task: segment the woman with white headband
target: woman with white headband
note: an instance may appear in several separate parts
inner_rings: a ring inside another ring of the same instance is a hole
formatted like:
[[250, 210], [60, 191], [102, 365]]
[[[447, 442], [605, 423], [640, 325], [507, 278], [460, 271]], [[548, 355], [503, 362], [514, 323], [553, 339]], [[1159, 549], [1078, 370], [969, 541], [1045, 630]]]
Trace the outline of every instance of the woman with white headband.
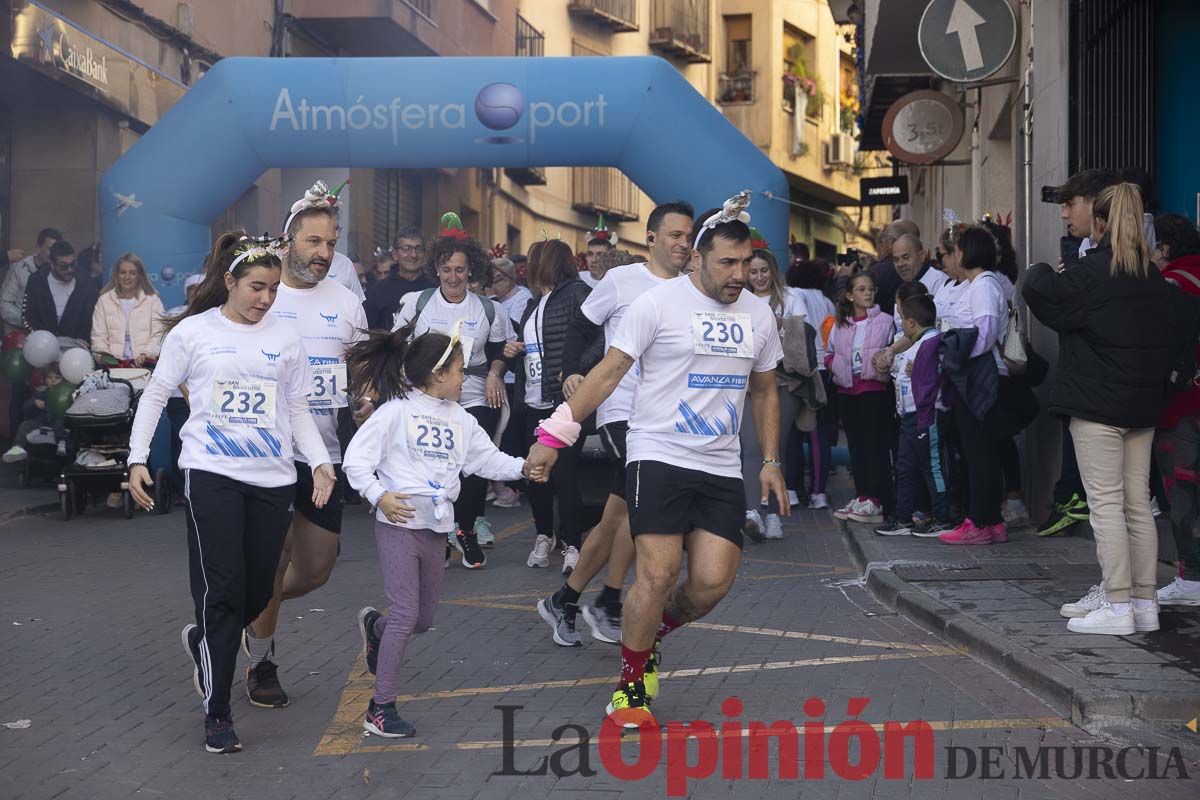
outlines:
[[356, 433], [345, 453], [342, 467], [350, 483], [376, 510], [375, 534], [390, 612], [385, 616], [372, 607], [363, 607], [358, 616], [368, 670], [377, 677], [364, 720], [365, 731], [390, 739], [415, 736], [415, 728], [398, 715], [396, 704], [405, 649], [410, 638], [431, 628], [444, 574], [443, 545], [447, 534], [455, 530], [454, 505], [466, 475], [495, 480], [545, 480], [544, 469], [531, 474], [523, 460], [500, 452], [482, 425], [459, 402], [467, 378], [461, 321], [453, 326], [450, 333], [426, 332], [414, 339], [411, 325], [389, 332], [374, 330], [350, 349], [347, 358], [352, 394], [377, 393], [383, 403]]
[[206, 750], [217, 754], [241, 750], [230, 713], [230, 691], [242, 630], [261, 613], [272, 596], [276, 569], [291, 520], [296, 478], [292, 443], [314, 470], [313, 504], [324, 506], [336, 482], [328, 452], [310, 412], [307, 397], [312, 385], [308, 358], [297, 331], [269, 315], [281, 279], [280, 240], [252, 240], [233, 232], [219, 236], [206, 262], [206, 275], [183, 316], [170, 319], [158, 364], [139, 403], [132, 431], [128, 464], [131, 495], [146, 510], [154, 506], [146, 462], [155, 427], [173, 389], [185, 386], [190, 403], [189, 417], [183, 428], [180, 467], [184, 470], [191, 586], [196, 622], [183, 627], [183, 644], [194, 664], [194, 685], [204, 699]]

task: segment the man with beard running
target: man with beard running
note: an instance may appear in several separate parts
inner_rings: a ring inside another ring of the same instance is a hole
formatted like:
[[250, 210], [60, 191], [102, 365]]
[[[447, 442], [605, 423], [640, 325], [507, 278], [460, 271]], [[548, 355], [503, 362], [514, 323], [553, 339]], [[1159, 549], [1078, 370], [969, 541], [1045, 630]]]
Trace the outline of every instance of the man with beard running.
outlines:
[[[278, 320], [294, 327], [300, 335], [310, 363], [313, 381], [307, 401], [337, 474], [339, 486], [344, 484], [340, 465], [342, 454], [337, 433], [338, 412], [350, 405], [345, 360], [346, 349], [363, 337], [367, 324], [364, 310], [353, 292], [328, 277], [338, 235], [336, 207], [320, 182], [293, 206], [284, 230], [293, 236], [275, 303], [269, 313]], [[310, 467], [297, 453], [295, 511], [277, 571], [273, 597], [265, 610], [243, 632], [243, 646], [249, 660], [245, 682], [247, 697], [255, 707], [280, 708], [288, 705], [288, 696], [280, 684], [274, 659], [274, 637], [282, 601], [302, 596], [326, 584], [338, 555], [344, 500], [340, 487], [321, 509], [311, 504], [312, 478]], [[355, 409], [355, 418], [361, 422], [371, 410], [370, 400], [361, 400]]]
[[[771, 307], [745, 290], [752, 256], [747, 190], [705, 216], [693, 233], [692, 273], [651, 289], [631, 304], [606, 355], [570, 398], [542, 423], [528, 460], [530, 467], [553, 466], [560, 448], [570, 446], [580, 435], [580, 424], [613, 393], [636, 362], [641, 368], [628, 438], [628, 500], [631, 532], [636, 548], [636, 576], [626, 601], [622, 632], [620, 680], [607, 712], [638, 712], [617, 716], [622, 726], [633, 727], [650, 714], [650, 702], [658, 695], [659, 640], [669, 632], [710, 612], [731, 588], [740, 561], [745, 502], [741, 475], [739, 435], [747, 388], [763, 454], [762, 492], [775, 494], [785, 514], [789, 508], [779, 454], [779, 410], [775, 371], [783, 353]], [[685, 548], [688, 559], [687, 579], [677, 586]]]
[[[580, 646], [581, 640], [575, 629], [579, 598], [588, 583], [607, 563], [609, 567], [604, 586], [598, 598], [581, 610], [595, 640], [618, 645], [621, 639], [621, 591], [634, 554], [625, 495], [626, 475], [626, 438], [639, 376], [636, 368], [625, 375], [613, 393], [599, 407], [596, 418], [601, 440], [617, 467], [602, 518], [585, 539], [577, 565], [557, 593], [538, 602], [539, 613], [552, 628], [554, 641], [561, 646]], [[569, 401], [583, 379], [580, 369], [581, 358], [597, 338], [603, 338], [605, 346], [611, 345], [630, 304], [643, 294], [678, 276], [691, 255], [694, 210], [690, 204], [680, 201], [657, 206], [648, 217], [646, 239], [651, 254], [648, 262], [617, 267], [609, 271], [584, 302], [567, 336], [563, 362], [565, 398]]]

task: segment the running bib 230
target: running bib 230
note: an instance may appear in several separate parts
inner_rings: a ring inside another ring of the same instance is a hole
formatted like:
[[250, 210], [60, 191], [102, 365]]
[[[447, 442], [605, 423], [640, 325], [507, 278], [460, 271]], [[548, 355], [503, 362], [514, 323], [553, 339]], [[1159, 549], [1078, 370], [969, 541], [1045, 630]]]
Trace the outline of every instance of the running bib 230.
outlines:
[[312, 389], [307, 398], [310, 408], [340, 408], [348, 406], [347, 385], [347, 370], [345, 362], [322, 364], [312, 364], [310, 368], [313, 379]]
[[715, 311], [692, 311], [693, 352], [698, 355], [730, 356], [740, 358], [754, 358], [754, 342], [751, 315], [744, 313], [730, 313]]
[[218, 379], [213, 384], [209, 417], [216, 427], [250, 427], [271, 429], [275, 427], [276, 399], [277, 385], [274, 379]]
[[462, 431], [460, 426], [442, 418], [426, 414], [411, 414], [408, 419], [407, 428], [408, 445], [411, 451], [421, 458], [446, 463], [457, 463], [461, 461]]

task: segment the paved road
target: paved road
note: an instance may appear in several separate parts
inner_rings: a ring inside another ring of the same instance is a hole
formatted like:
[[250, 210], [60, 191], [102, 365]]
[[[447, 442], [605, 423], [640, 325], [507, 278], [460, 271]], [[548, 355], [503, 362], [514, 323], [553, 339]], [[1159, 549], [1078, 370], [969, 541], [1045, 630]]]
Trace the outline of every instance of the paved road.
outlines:
[[[588, 751], [595, 776], [503, 775], [503, 718], [495, 705], [523, 706], [513, 716], [513, 768], [525, 771], [577, 740], [572, 732], [557, 746], [548, 742], [557, 727], [572, 722], [596, 734], [617, 668], [617, 650], [585, 637], [586, 647], [569, 651], [554, 646], [533, 607], [538, 596], [558, 586], [558, 574], [524, 567], [531, 536], [524, 511], [491, 512], [501, 539], [482, 572], [450, 568], [435, 630], [416, 639], [409, 651], [402, 714], [416, 724], [420, 738], [397, 744], [362, 736], [361, 718], [370, 690], [353, 621], [358, 606], [383, 602], [368, 514], [361, 506], [350, 510], [341, 560], [328, 587], [285, 606], [276, 648], [292, 707], [278, 712], [251, 708], [237, 683], [233, 710], [245, 752], [220, 758], [202, 751], [201, 714], [177, 633], [190, 614], [182, 513], [124, 520], [100, 510], [68, 524], [49, 514], [0, 524], [0, 722], [30, 721], [28, 728], [0, 729], [0, 798], [269, 798], [385, 797], [497, 800], [501, 798], [646, 798], [667, 796], [667, 769], [661, 766], [641, 782], [620, 781], [604, 768], [595, 742]], [[809, 722], [802, 704], [812, 696], [825, 701], [828, 731], [845, 720], [851, 697], [871, 699], [860, 718], [869, 722], [926, 720], [935, 731], [934, 778], [886, 780], [881, 767], [859, 782], [839, 779], [828, 766], [824, 780], [784, 780], [773, 754], [769, 780], [732, 780], [716, 776], [687, 784], [689, 796], [809, 798], [908, 797], [995, 798], [1196, 797], [1200, 764], [1183, 762], [1191, 780], [1015, 779], [1017, 748], [1104, 746], [1027, 692], [879, 605], [860, 587], [829, 516], [804, 511], [788, 524], [787, 540], [749, 547], [732, 594], [710, 619], [672, 634], [666, 643], [660, 719], [725, 721], [720, 704], [733, 695], [745, 704], [740, 720]], [[947, 779], [948, 747], [995, 747], [998, 779]], [[1147, 767], [1148, 758], [1135, 752], [1126, 759], [1127, 772]], [[559, 759], [571, 770], [578, 762], [578, 749]], [[625, 759], [632, 764], [638, 750], [626, 743]]]

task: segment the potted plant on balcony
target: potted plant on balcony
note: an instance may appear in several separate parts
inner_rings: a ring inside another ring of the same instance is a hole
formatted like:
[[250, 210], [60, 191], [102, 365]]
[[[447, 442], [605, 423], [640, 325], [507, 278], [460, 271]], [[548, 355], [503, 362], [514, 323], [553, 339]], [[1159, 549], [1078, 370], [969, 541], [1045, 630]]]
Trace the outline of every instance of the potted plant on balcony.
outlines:
[[856, 86], [847, 86], [840, 97], [840, 112], [841, 132], [858, 136], [856, 128], [860, 105]]

